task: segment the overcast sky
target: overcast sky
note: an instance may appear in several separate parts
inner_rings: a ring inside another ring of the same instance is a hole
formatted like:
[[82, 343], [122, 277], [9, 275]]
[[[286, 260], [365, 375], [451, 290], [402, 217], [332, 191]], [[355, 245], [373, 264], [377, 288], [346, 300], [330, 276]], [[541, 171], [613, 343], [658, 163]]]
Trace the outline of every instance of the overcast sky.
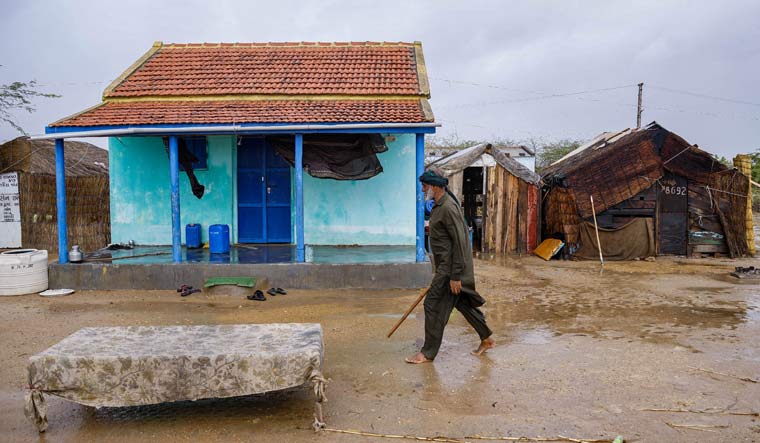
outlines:
[[[524, 142], [528, 140], [588, 139], [601, 132], [628, 128], [636, 125], [637, 82], [645, 82], [643, 124], [654, 120], [704, 149], [723, 156], [760, 149], [760, 2], [756, 1], [473, 1], [319, 1], [192, 0], [164, 1], [4, 0], [0, 28], [0, 84], [37, 79], [42, 91], [60, 94], [62, 98], [36, 100], [36, 114], [17, 113], [19, 123], [31, 134], [43, 133], [46, 124], [99, 103], [103, 89], [158, 40], [168, 43], [191, 42], [340, 41], [422, 41], [431, 84], [431, 104], [443, 137], [486, 140], [498, 138]], [[0, 124], [0, 142], [14, 138], [18, 134], [6, 124]]]

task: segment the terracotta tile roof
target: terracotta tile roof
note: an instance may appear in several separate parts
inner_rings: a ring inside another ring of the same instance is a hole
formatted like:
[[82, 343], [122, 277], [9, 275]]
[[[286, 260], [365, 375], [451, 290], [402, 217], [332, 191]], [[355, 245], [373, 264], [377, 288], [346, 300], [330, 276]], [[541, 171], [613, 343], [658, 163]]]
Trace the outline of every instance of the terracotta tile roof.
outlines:
[[415, 123], [432, 121], [424, 115], [421, 101], [426, 99], [404, 100], [223, 100], [201, 101], [148, 101], [106, 102], [92, 109], [48, 125], [52, 127], [69, 126], [99, 126], [122, 125], [167, 124], [226, 124], [249, 123], [327, 123], [379, 122]]
[[[253, 94], [281, 94], [292, 95], [315, 94], [344, 95], [414, 95], [429, 97], [423, 60], [418, 64], [416, 53], [421, 55], [421, 47], [412, 43], [380, 43], [376, 42], [320, 43], [304, 42], [300, 43], [196, 44], [157, 44], [145, 59], [128, 70], [126, 77], [112, 84], [104, 94], [104, 99], [119, 97], [180, 96]], [[417, 71], [421, 69], [425, 78], [421, 81]]]

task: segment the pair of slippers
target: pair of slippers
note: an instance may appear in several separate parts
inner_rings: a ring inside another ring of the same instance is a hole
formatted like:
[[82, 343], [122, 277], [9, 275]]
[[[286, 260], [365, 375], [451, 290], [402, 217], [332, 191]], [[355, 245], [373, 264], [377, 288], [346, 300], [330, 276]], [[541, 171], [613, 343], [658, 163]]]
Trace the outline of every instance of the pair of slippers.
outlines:
[[[257, 290], [252, 294], [247, 296], [246, 299], [254, 301], [265, 301], [267, 300], [264, 294], [261, 290]], [[270, 288], [266, 293], [272, 296], [275, 296], [279, 294], [284, 295], [288, 293], [282, 288]]]
[[253, 294], [249, 295], [246, 297], [248, 300], [257, 301], [265, 301], [267, 300], [262, 291], [258, 290], [256, 290]]
[[182, 284], [178, 289], [177, 287], [177, 292], [179, 292], [182, 297], [185, 297], [189, 295], [194, 293], [201, 292], [201, 290], [196, 288], [195, 290], [192, 286]]

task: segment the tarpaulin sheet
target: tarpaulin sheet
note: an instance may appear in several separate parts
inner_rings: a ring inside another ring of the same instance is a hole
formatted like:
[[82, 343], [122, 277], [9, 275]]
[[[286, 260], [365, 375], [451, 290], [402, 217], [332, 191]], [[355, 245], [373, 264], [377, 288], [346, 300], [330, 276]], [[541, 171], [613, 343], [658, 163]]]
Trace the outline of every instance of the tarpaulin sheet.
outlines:
[[[317, 178], [329, 178], [339, 180], [361, 180], [373, 177], [381, 173], [383, 169], [376, 154], [384, 152], [388, 149], [382, 136], [375, 134], [306, 134], [303, 139], [303, 168], [310, 175]], [[266, 141], [273, 146], [281, 156], [293, 166], [295, 165], [295, 155], [294, 138], [290, 136], [269, 136]]]
[[256, 282], [256, 277], [210, 277], [205, 280], [204, 287], [211, 287], [219, 285], [237, 285], [237, 286], [253, 288]]
[[[599, 228], [599, 237], [602, 248], [603, 257], [605, 261], [631, 260], [637, 258], [644, 258], [656, 255], [653, 219], [641, 217], [633, 220], [620, 228], [614, 229]], [[599, 251], [597, 244], [594, 224], [590, 222], [585, 222], [580, 225], [580, 248], [572, 255], [579, 258], [595, 260], [599, 260]]]
[[55, 395], [81, 404], [98, 407], [114, 407], [144, 405], [177, 401], [240, 396], [269, 392], [299, 386], [308, 382], [323, 383], [321, 372], [323, 357], [322, 331], [320, 324], [240, 324], [235, 325], [171, 326], [166, 327], [152, 326], [84, 328], [69, 336], [57, 344], [29, 359], [28, 375], [31, 392], [27, 397], [25, 411], [42, 432], [47, 426], [46, 411], [43, 394]]
[[540, 257], [547, 261], [551, 259], [564, 245], [563, 241], [556, 239], [546, 239], [534, 250], [535, 254]]

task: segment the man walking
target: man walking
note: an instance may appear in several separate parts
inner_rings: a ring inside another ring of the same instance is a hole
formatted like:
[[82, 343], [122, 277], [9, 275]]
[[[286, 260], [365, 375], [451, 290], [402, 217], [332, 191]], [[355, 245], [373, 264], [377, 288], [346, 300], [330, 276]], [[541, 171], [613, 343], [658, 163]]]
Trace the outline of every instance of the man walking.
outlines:
[[407, 363], [417, 364], [433, 361], [439, 351], [445, 327], [453, 309], [456, 308], [476, 331], [480, 338], [480, 345], [472, 354], [480, 355], [495, 345], [491, 338], [492, 332], [487, 326], [484, 314], [479, 308], [486, 302], [475, 290], [472, 254], [462, 211], [456, 199], [447, 189], [448, 181], [439, 171], [428, 170], [419, 178], [424, 193], [432, 192], [435, 201], [429, 221], [429, 234], [430, 250], [435, 268], [434, 276], [424, 303], [425, 319], [425, 342], [419, 353], [405, 359]]

